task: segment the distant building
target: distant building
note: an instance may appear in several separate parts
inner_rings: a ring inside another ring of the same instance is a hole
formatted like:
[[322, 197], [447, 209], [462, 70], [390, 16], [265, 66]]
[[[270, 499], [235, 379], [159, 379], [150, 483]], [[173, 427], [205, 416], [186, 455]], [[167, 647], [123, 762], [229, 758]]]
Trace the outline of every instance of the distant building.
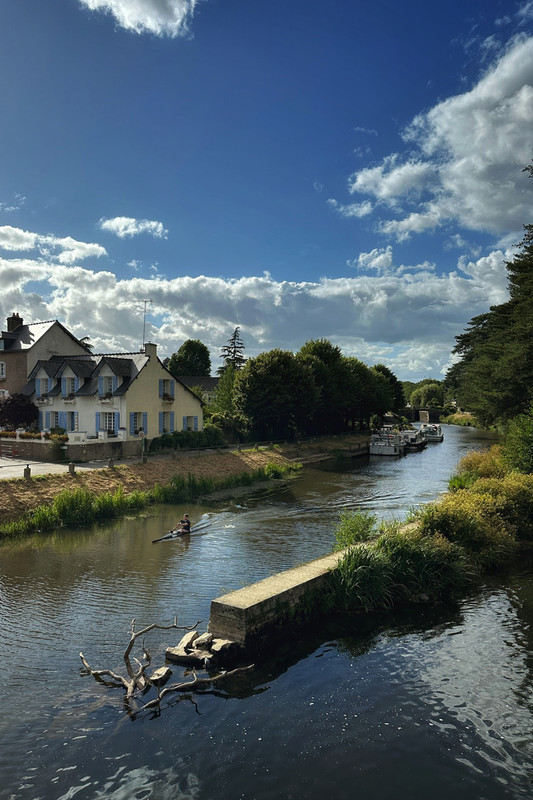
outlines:
[[14, 312], [7, 320], [7, 330], [0, 333], [0, 396], [12, 395], [21, 391], [36, 363], [56, 355], [82, 355], [88, 353], [88, 348], [72, 334], [57, 320], [25, 324], [22, 318]]
[[220, 379], [217, 377], [191, 376], [179, 376], [180, 382], [191, 388], [196, 387], [200, 387], [202, 391], [202, 398], [205, 403], [210, 402], [215, 396], [218, 385]]

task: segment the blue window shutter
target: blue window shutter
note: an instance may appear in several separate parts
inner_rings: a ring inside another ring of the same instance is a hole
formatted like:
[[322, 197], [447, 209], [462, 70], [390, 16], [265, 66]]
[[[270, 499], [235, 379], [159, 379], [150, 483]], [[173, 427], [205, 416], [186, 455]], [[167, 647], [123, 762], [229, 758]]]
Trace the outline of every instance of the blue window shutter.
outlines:
[[162, 397], [164, 393], [164, 381], [163, 379], [159, 379], [159, 397]]
[[117, 389], [118, 381], [117, 376], [113, 376], [112, 381], [112, 389], [113, 393], [115, 393]]
[[198, 418], [196, 415], [193, 419], [194, 423], [194, 430], [197, 431], [198, 431]]
[[161, 434], [163, 433], [164, 423], [164, 412], [159, 412], [159, 434]]
[[67, 393], [66, 388], [67, 382], [66, 378], [61, 378], [61, 393], [63, 397], [65, 397]]
[[143, 412], [143, 430], [145, 435], [147, 435], [147, 412]]
[[59, 427], [64, 428], [66, 431], [67, 425], [67, 416], [66, 412], [59, 412], [58, 415], [58, 421]]
[[170, 432], [173, 433], [175, 429], [174, 424], [174, 411], [170, 412]]
[[130, 412], [129, 419], [129, 431], [130, 435], [134, 435], [135, 429], [135, 416], [134, 412]]
[[38, 377], [35, 381], [35, 393], [37, 398], [41, 396], [41, 381]]
[[101, 397], [104, 393], [104, 384], [103, 377], [99, 376], [98, 379], [98, 393]]
[[183, 416], [183, 421], [182, 419], [183, 425], [183, 430], [187, 430], [187, 416]]
[[48, 429], [50, 429], [50, 412], [48, 411], [46, 412], [45, 413], [45, 427]]
[[171, 381], [170, 382], [170, 394], [174, 399], [175, 395], [175, 381], [173, 380]]
[[49, 378], [48, 381], [48, 392], [50, 392], [52, 390], [53, 386], [53, 382], [51, 378]]
[[96, 429], [95, 431], [97, 434], [100, 429], [100, 412], [96, 412], [95, 417], [95, 427]]
[[119, 412], [115, 412], [114, 419], [114, 431], [115, 435], [118, 431], [119, 426], [120, 428], [120, 414]]
[[78, 390], [80, 386], [80, 381], [79, 377], [76, 377], [75, 380], [75, 391], [79, 391]]
[[43, 430], [43, 413], [40, 409], [39, 412], [39, 430]]

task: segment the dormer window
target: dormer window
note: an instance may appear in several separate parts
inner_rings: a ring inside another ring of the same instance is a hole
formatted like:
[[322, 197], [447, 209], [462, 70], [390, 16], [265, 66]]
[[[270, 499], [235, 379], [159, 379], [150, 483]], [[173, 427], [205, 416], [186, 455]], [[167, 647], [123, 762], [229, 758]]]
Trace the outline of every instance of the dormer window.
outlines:
[[117, 385], [117, 376], [100, 376], [98, 379], [98, 393], [100, 397], [110, 397], [116, 391]]

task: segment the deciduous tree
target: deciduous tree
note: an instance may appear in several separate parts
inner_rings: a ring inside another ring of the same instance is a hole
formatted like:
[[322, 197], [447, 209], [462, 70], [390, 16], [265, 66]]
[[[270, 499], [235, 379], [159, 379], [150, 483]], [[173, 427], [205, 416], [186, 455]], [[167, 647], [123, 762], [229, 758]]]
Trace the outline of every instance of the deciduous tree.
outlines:
[[209, 377], [211, 373], [211, 362], [208, 348], [199, 340], [195, 340], [189, 339], [183, 343], [176, 353], [171, 356], [168, 367], [169, 370], [174, 377], [187, 376], [196, 376]]

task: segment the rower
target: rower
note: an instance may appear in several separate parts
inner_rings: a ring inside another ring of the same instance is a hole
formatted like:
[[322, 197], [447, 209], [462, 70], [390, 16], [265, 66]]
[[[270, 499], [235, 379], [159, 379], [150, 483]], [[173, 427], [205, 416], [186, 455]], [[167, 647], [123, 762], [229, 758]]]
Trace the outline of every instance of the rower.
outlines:
[[184, 514], [183, 519], [181, 519], [179, 525], [176, 529], [178, 533], [190, 533], [191, 527], [191, 523], [188, 514]]

